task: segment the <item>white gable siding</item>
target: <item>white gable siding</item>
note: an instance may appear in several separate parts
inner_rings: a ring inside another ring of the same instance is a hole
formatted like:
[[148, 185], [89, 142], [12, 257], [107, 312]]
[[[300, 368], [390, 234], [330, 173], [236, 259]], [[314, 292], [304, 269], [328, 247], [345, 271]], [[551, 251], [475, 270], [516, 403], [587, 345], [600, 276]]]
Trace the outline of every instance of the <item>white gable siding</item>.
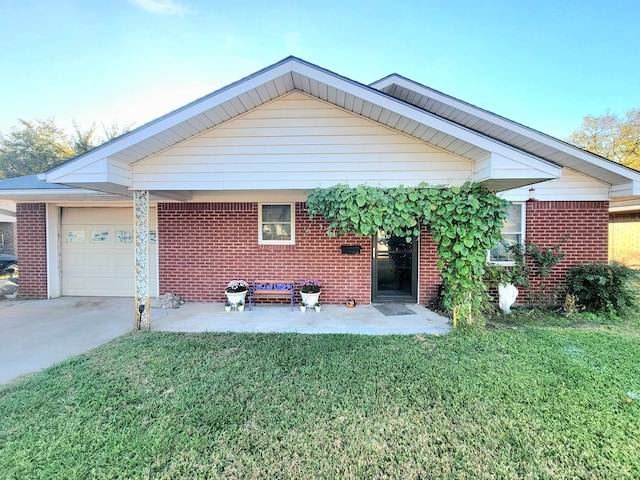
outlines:
[[535, 199], [543, 201], [562, 201], [566, 200], [579, 201], [585, 201], [608, 200], [610, 185], [588, 176], [567, 168], [563, 168], [561, 178], [535, 184], [530, 187], [524, 187], [503, 192], [502, 197], [511, 201], [524, 201], [529, 199], [529, 188], [534, 188], [535, 192]]
[[342, 183], [357, 184], [363, 183], [388, 186], [400, 184], [411, 185], [423, 181], [432, 184], [460, 184], [470, 179], [473, 172], [473, 163], [469, 160], [442, 150], [299, 92], [294, 92], [285, 96], [137, 163], [132, 166], [133, 188], [156, 190], [231, 190], [254, 189], [305, 189]]

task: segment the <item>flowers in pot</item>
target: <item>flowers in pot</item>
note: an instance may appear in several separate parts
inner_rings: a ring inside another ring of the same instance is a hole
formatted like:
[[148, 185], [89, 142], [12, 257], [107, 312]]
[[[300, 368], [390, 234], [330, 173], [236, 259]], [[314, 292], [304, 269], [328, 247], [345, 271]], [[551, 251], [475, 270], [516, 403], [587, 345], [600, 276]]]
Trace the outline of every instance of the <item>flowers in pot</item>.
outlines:
[[318, 280], [307, 280], [302, 283], [300, 293], [302, 297], [302, 303], [306, 306], [313, 308], [318, 301], [321, 293], [321, 282]]
[[321, 305], [318, 301], [318, 303], [316, 303], [314, 307], [316, 312], [320, 312], [321, 310]]
[[228, 302], [232, 305], [239, 305], [241, 301], [244, 306], [244, 304], [246, 295], [248, 291], [249, 287], [248, 283], [243, 280], [231, 280], [228, 284], [225, 290], [225, 295], [227, 296]]

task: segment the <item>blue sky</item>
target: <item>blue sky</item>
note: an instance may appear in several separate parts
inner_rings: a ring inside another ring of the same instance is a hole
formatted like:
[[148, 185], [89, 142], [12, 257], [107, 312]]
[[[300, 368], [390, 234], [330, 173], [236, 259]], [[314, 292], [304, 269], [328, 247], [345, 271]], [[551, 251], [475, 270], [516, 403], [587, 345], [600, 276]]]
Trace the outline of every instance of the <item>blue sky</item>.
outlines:
[[362, 83], [369, 83], [395, 72], [453, 96], [559, 138], [564, 138], [579, 125], [586, 114], [621, 113], [640, 104], [640, 31], [635, 24], [640, 15], [640, 1], [482, 1], [400, 1], [257, 1], [231, 0], [0, 0], [0, 132], [8, 132], [18, 119], [53, 118], [59, 125], [70, 129], [73, 119], [85, 128], [94, 123], [135, 122], [135, 127], [292, 54]]

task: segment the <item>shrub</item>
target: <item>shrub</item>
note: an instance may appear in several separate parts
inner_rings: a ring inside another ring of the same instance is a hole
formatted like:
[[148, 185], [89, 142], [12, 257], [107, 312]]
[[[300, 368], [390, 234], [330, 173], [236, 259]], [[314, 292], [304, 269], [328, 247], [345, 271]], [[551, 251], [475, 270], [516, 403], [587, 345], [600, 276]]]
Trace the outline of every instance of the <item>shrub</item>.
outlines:
[[568, 270], [566, 278], [569, 291], [576, 296], [578, 303], [584, 306], [589, 311], [595, 312], [610, 311], [621, 313], [624, 309], [637, 305], [637, 290], [633, 283], [639, 280], [638, 272], [620, 264], [591, 263], [578, 265]]

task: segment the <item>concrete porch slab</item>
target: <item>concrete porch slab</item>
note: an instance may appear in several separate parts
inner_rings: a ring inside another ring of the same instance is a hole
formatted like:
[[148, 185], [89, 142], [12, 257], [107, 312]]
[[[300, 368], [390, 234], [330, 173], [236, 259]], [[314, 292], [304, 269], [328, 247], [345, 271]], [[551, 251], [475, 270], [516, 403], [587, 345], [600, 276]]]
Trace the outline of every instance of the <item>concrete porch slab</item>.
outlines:
[[319, 313], [312, 309], [302, 313], [297, 306], [292, 312], [289, 306], [271, 305], [257, 305], [251, 310], [226, 312], [222, 303], [188, 303], [151, 322], [152, 329], [164, 331], [183, 332], [224, 332], [283, 333], [288, 332], [312, 334], [323, 334], [334, 333], [380, 335], [397, 334], [404, 335], [420, 333], [433, 334], [445, 334], [451, 330], [450, 320], [419, 305], [406, 305], [415, 315], [386, 316], [370, 305], [359, 305], [354, 308], [348, 308], [343, 305], [324, 305]]

